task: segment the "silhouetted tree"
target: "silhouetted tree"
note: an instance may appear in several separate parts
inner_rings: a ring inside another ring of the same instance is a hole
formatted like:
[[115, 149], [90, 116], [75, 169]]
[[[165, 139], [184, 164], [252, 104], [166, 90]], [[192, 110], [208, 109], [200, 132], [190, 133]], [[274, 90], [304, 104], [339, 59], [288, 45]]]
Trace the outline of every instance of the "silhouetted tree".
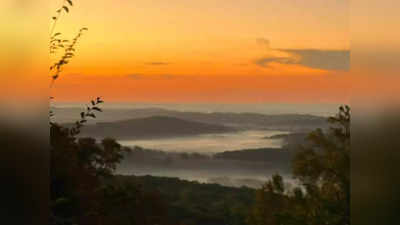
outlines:
[[281, 177], [277, 175], [260, 190], [257, 193], [257, 200], [249, 219], [249, 223], [257, 225], [319, 225], [323, 224], [332, 225], [346, 225], [350, 224], [350, 122], [351, 118], [349, 106], [341, 106], [337, 115], [327, 119], [331, 125], [330, 130], [325, 131], [318, 129], [310, 133], [308, 137], [309, 143], [307, 146], [303, 146], [295, 156], [292, 164], [294, 177], [300, 182], [300, 186], [292, 190], [285, 190]]
[[96, 224], [100, 218], [98, 214], [103, 196], [99, 189], [102, 185], [102, 179], [112, 176], [117, 164], [122, 160], [122, 155], [127, 149], [123, 148], [113, 139], [104, 139], [101, 143], [97, 143], [95, 139], [91, 138], [77, 138], [70, 132], [70, 128], [66, 128], [53, 123], [50, 128], [51, 156], [51, 168], [50, 172], [51, 182], [51, 210], [53, 214], [53, 220], [54, 224], [74, 223], [81, 224]]

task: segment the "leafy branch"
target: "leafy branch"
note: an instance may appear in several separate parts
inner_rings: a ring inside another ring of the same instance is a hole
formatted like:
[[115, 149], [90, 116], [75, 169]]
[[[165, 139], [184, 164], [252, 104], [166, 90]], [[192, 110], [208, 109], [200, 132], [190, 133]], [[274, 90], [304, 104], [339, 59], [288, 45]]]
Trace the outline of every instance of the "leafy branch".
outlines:
[[58, 21], [60, 18], [63, 12], [65, 13], [69, 13], [70, 9], [71, 8], [68, 8], [73, 6], [73, 4], [72, 0], [63, 0], [62, 5], [61, 7], [56, 10], [56, 15], [54, 16], [52, 16], [53, 23], [51, 28], [50, 35], [50, 37], [53, 33]]
[[60, 48], [64, 50], [64, 54], [62, 55], [60, 59], [51, 66], [50, 67], [50, 72], [54, 71], [53, 75], [52, 76], [52, 81], [51, 86], [54, 82], [59, 76], [62, 71], [63, 66], [69, 63], [70, 59], [74, 57], [76, 49], [75, 48], [76, 45], [81, 36], [82, 36], [83, 32], [88, 30], [89, 29], [85, 27], [80, 29], [78, 33], [72, 40], [72, 41], [65, 39], [58, 38], [58, 36], [62, 34], [60, 33], [55, 33], [50, 39], [50, 53], [53, 54]]
[[[58, 21], [63, 13], [69, 13], [70, 9], [73, 5], [72, 0], [63, 0], [61, 7], [56, 10], [56, 15], [52, 17], [53, 23], [51, 28], [50, 37], [50, 41], [49, 46], [50, 54], [56, 54], [59, 49], [61, 49], [64, 51], [61, 57], [54, 63], [50, 67], [51, 79], [51, 83], [50, 88], [52, 88], [55, 81], [61, 74], [65, 65], [69, 63], [71, 59], [75, 56], [76, 52], [76, 46], [83, 33], [89, 29], [85, 27], [80, 29], [76, 36], [71, 40], [66, 39], [61, 37], [62, 36], [61, 32], [57, 32], [53, 34]], [[75, 122], [73, 127], [68, 131], [71, 136], [74, 136], [80, 133], [80, 129], [87, 121], [88, 117], [96, 118], [95, 111], [102, 112], [98, 105], [104, 102], [99, 96], [95, 100], [91, 100], [91, 105], [86, 107], [86, 111], [82, 111], [80, 114], [80, 119]], [[50, 118], [54, 116], [54, 112], [50, 110], [49, 115]], [[50, 121], [50, 125], [54, 125], [56, 124]], [[54, 99], [54, 97], [50, 97], [50, 100]]]
[[69, 63], [70, 59], [75, 56], [75, 47], [78, 41], [83, 34], [83, 32], [88, 30], [88, 28], [84, 27], [80, 29], [77, 35], [71, 40], [66, 39], [61, 37], [62, 33], [59, 32], [53, 33], [55, 29], [56, 25], [60, 18], [63, 13], [69, 13], [70, 9], [73, 5], [72, 0], [63, 0], [61, 7], [56, 10], [56, 15], [52, 17], [53, 23], [51, 28], [50, 37], [50, 41], [49, 46], [50, 54], [54, 54], [58, 52], [56, 51], [63, 48], [64, 52], [60, 58], [60, 59], [50, 66], [50, 72], [53, 72], [51, 76], [52, 81], [50, 87], [52, 87], [53, 83], [59, 76], [62, 71], [63, 66]]
[[94, 100], [91, 100], [91, 105], [90, 105], [86, 107], [86, 111], [82, 111], [80, 114], [80, 120], [77, 120], [74, 125], [74, 127], [70, 128], [70, 135], [73, 136], [74, 136], [80, 133], [80, 129], [87, 121], [88, 117], [95, 118], [96, 118], [95, 112], [102, 112], [102, 109], [97, 106], [102, 103], [104, 103], [103, 102], [100, 97], [98, 97]]
[[[85, 111], [80, 112], [80, 119], [76, 121], [72, 127], [68, 129], [69, 131], [68, 130], [69, 135], [74, 136], [80, 133], [81, 127], [83, 127], [85, 123], [87, 123], [89, 117], [94, 118], [96, 118], [96, 112], [102, 112], [102, 109], [98, 105], [104, 102], [100, 97], [95, 98], [97, 99], [91, 100], [90, 105], [87, 105]], [[50, 125], [56, 125], [56, 123], [50, 121]], [[53, 116], [54, 114], [51, 110], [50, 112], [50, 116]]]

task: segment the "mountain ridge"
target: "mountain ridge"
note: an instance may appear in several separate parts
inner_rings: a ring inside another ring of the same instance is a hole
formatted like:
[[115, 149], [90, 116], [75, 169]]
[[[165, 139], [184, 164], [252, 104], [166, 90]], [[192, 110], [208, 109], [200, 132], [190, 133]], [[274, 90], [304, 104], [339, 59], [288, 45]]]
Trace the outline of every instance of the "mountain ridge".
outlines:
[[[203, 113], [205, 112], [188, 112], [171, 110], [154, 108], [144, 108], [140, 109], [108, 109], [98, 115], [97, 121], [108, 122], [116, 122], [131, 119], [136, 119], [157, 116], [161, 116], [172, 117], [188, 121], [212, 124], [226, 126], [244, 130], [253, 129], [284, 130], [282, 131], [309, 131], [314, 129], [327, 127], [326, 117], [318, 116], [307, 114], [271, 114], [271, 115], [255, 113], [241, 113], [219, 112]], [[61, 114], [61, 120], [73, 121], [80, 112], [78, 108], [59, 108], [55, 110], [55, 115]]]
[[110, 137], [114, 137], [120, 140], [127, 139], [160, 138], [164, 138], [181, 136], [196, 135], [210, 133], [217, 133], [234, 132], [235, 129], [221, 125], [217, 125], [185, 120], [177, 118], [164, 116], [149, 116], [151, 117], [123, 120], [112, 122], [100, 122], [83, 127], [81, 136], [89, 135], [99, 138]]

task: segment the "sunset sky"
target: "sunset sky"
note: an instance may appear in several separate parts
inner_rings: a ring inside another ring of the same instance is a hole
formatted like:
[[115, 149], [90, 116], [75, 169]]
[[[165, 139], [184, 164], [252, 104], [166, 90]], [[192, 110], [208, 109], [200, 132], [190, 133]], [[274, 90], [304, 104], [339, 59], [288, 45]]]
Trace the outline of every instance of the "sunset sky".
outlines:
[[[95, 96], [101, 96], [108, 101], [175, 102], [344, 102], [348, 99], [350, 54], [349, 21], [349, 1], [345, 0], [332, 1], [318, 0], [206, 0], [198, 1], [176, 0], [133, 1], [119, 0], [75, 1], [70, 13], [61, 18], [56, 28], [66, 38], [72, 38], [81, 27], [88, 27], [89, 31], [84, 34], [77, 48], [77, 55], [65, 68], [52, 90], [52, 94], [58, 101], [85, 101]], [[52, 1], [52, 9], [57, 9], [63, 1]], [[51, 60], [58, 59], [52, 55]]]

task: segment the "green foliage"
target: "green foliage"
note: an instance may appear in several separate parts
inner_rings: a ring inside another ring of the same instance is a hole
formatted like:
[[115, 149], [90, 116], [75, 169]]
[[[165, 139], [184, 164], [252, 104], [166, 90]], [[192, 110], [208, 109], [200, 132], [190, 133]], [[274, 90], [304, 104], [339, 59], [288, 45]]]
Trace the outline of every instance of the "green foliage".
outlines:
[[292, 164], [294, 177], [300, 182], [300, 186], [292, 190], [285, 189], [281, 176], [275, 175], [262, 189], [257, 191], [256, 201], [249, 219], [250, 224], [259, 225], [318, 225], [322, 224], [337, 225], [345, 225], [350, 224], [350, 119], [351, 119], [349, 106], [341, 106], [337, 115], [328, 119], [328, 121], [331, 125], [330, 130], [324, 131], [317, 129], [309, 134], [308, 139], [310, 144], [304, 146], [296, 153]]
[[[246, 224], [246, 220], [250, 204], [252, 206], [254, 199], [254, 190], [246, 187], [238, 188], [227, 187], [215, 184], [201, 184], [197, 182], [186, 181], [175, 178], [144, 176], [140, 177], [132, 176], [117, 176], [114, 182], [121, 183], [131, 182], [140, 186], [145, 192], [156, 193], [163, 199], [166, 204], [167, 210], [165, 220], [172, 224], [190, 224], [213, 225], [227, 224], [234, 225], [242, 225]], [[153, 210], [153, 213], [158, 213], [158, 210]]]
[[101, 190], [102, 195], [104, 196], [101, 205], [100, 212], [103, 224], [118, 225], [145, 225], [160, 224], [158, 225], [168, 224], [167, 215], [166, 217], [167, 208], [166, 203], [160, 194], [161, 193], [147, 191], [134, 182], [129, 180], [125, 180], [111, 179], [113, 180], [108, 180], [102, 185]]
[[272, 225], [279, 224], [279, 213], [285, 210], [289, 207], [289, 198], [284, 194], [285, 190], [283, 179], [280, 175], [276, 174], [259, 190], [257, 190], [256, 195], [256, 202], [247, 221], [251, 224], [258, 225]]
[[53, 224], [71, 223], [73, 222], [81, 224], [93, 224], [99, 217], [99, 211], [104, 197], [99, 190], [102, 184], [102, 180], [112, 176], [117, 164], [122, 160], [122, 155], [127, 149], [123, 148], [112, 138], [103, 139], [101, 143], [97, 143], [95, 139], [91, 138], [79, 138], [78, 140], [70, 130], [72, 128], [66, 128], [53, 123], [50, 127], [51, 161], [51, 169], [50, 173], [51, 181], [51, 208]]

